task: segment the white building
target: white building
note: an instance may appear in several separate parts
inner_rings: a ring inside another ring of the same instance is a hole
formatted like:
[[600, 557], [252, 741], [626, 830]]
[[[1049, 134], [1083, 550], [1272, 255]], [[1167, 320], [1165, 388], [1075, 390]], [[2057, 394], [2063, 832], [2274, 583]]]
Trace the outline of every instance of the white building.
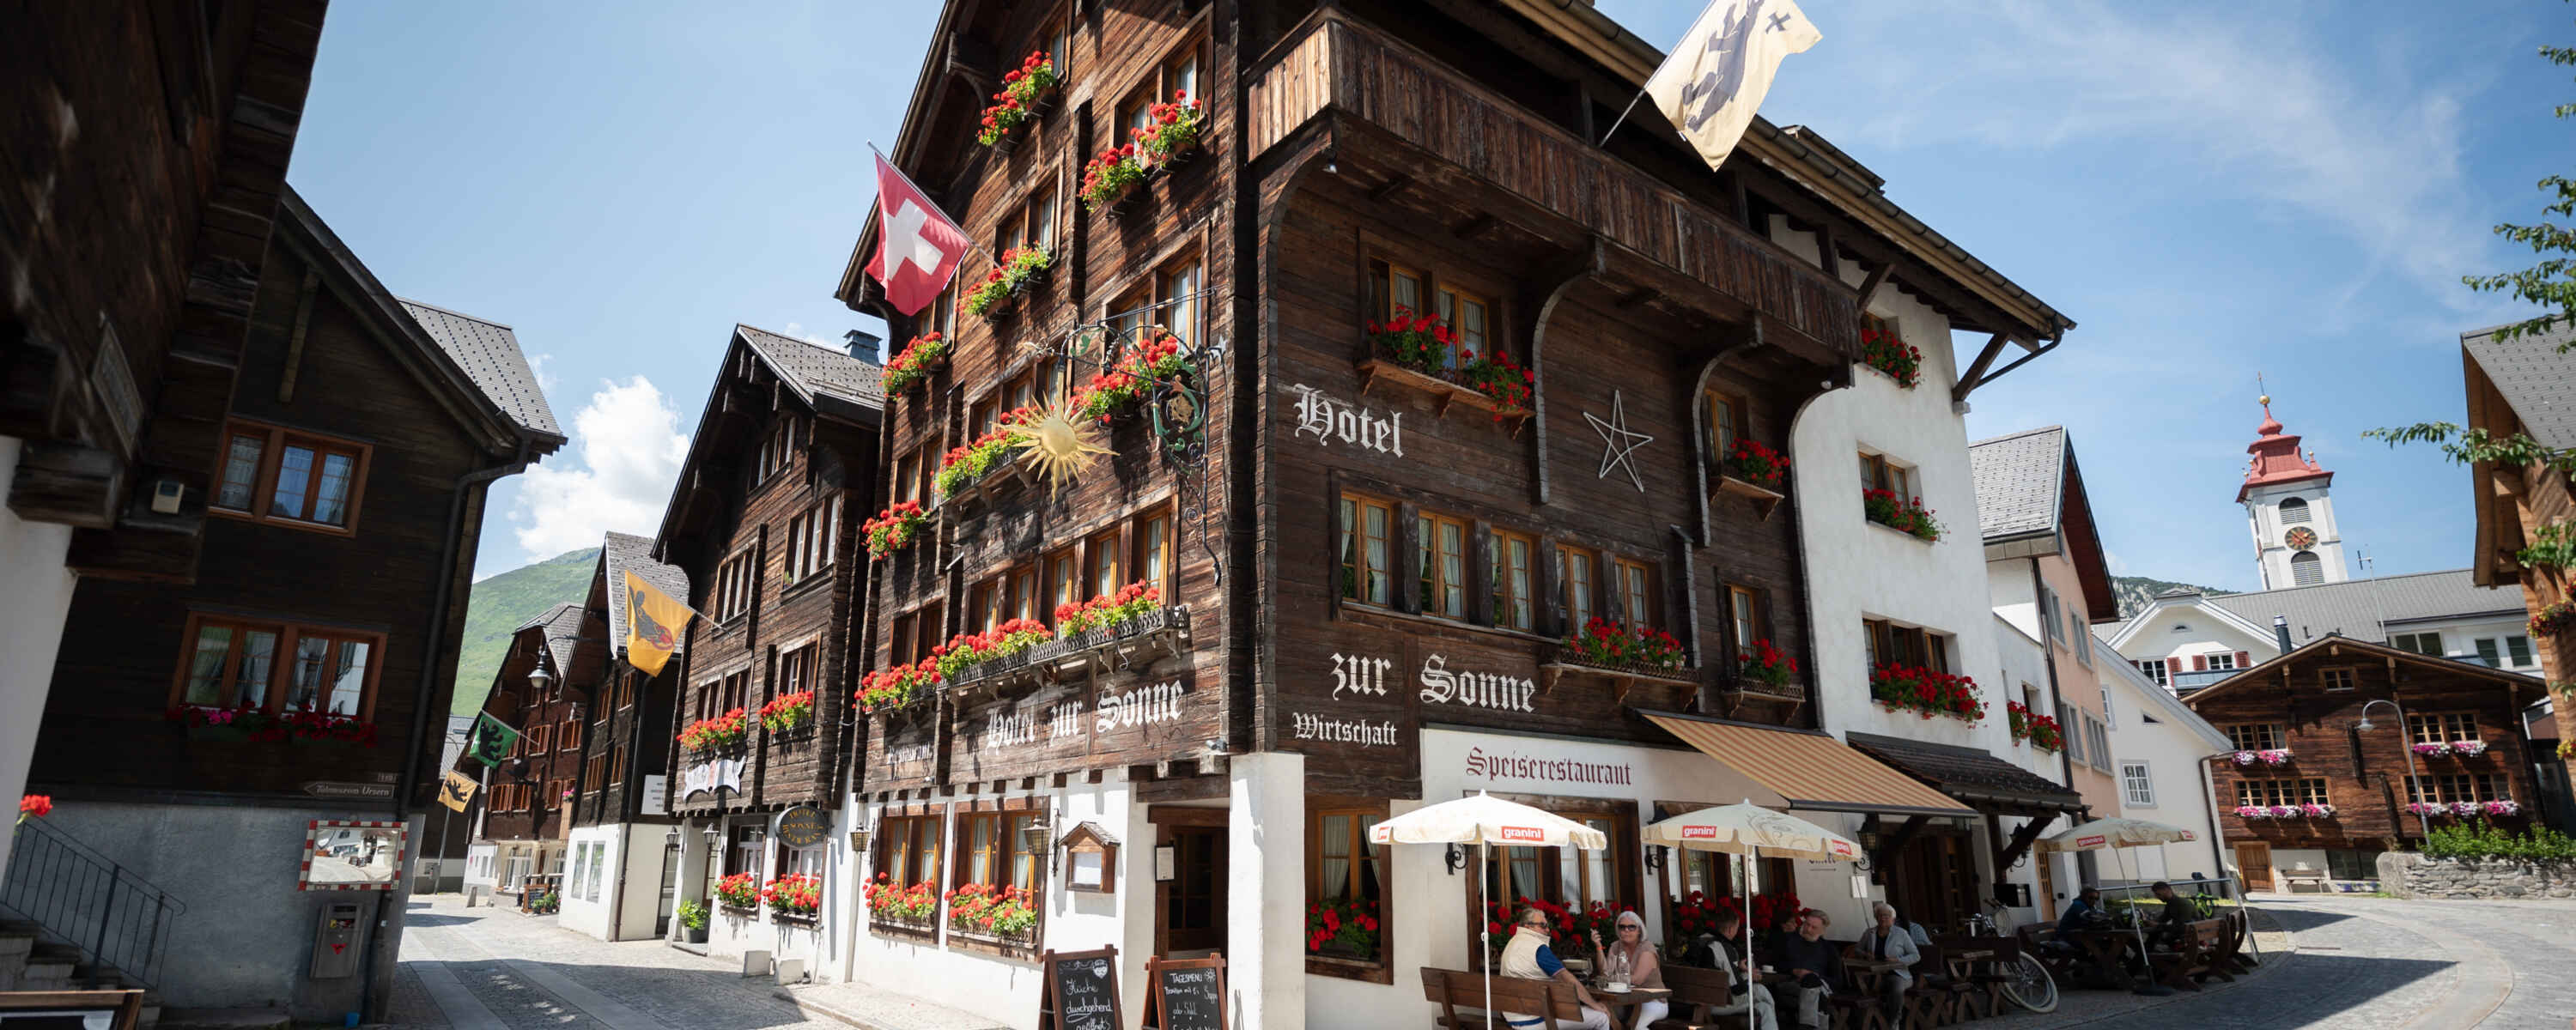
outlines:
[[2269, 411], [2270, 396], [2261, 397], [2265, 419], [2258, 427], [2258, 438], [2248, 446], [2249, 467], [2237, 499], [2247, 513], [2262, 583], [2267, 590], [2345, 581], [2349, 578], [2340, 532], [2329, 495], [2332, 475], [2299, 449], [2300, 436], [2287, 433]]
[[2123, 869], [2139, 882], [2225, 876], [2230, 868], [2212, 799], [2205, 756], [2231, 749], [2228, 738], [2135, 668], [2119, 662], [2103, 662], [2102, 680], [2111, 714], [2110, 747], [2120, 786], [2119, 816], [2178, 827], [2190, 833], [2194, 839], [2152, 847], [2128, 848], [2121, 856], [2101, 860], [2106, 877]]

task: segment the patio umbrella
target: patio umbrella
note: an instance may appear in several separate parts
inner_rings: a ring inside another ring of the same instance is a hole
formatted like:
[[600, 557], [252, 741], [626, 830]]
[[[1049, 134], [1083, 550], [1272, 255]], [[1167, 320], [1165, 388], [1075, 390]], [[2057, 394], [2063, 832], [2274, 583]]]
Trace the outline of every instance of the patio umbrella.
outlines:
[[[1720, 852], [1746, 856], [1741, 902], [1749, 966], [1755, 937], [1750, 900], [1759, 867], [1751, 859], [1761, 856], [1826, 861], [1858, 861], [1864, 852], [1856, 842], [1796, 817], [1757, 806], [1748, 800], [1739, 804], [1706, 808], [1665, 819], [1644, 828], [1643, 835], [1647, 845], [1661, 844], [1689, 850]], [[1753, 1003], [1748, 992], [1747, 1014], [1748, 1028], [1754, 1023]]]
[[[1368, 833], [1372, 844], [1476, 844], [1482, 846], [1476, 881], [1480, 945], [1490, 952], [1490, 921], [1484, 918], [1482, 859], [1492, 844], [1578, 848], [1597, 851], [1608, 846], [1606, 833], [1530, 806], [1493, 798], [1480, 790], [1476, 795], [1431, 805], [1375, 824]], [[1492, 1012], [1490, 985], [1492, 962], [1483, 963], [1486, 1012]]]
[[[2077, 852], [2115, 848], [2120, 854], [2121, 869], [2124, 878], [2132, 879], [2124, 853], [2128, 847], [2167, 844], [2188, 839], [2187, 831], [2161, 823], [2116, 817], [2106, 817], [2081, 824], [2040, 842], [2041, 850], [2052, 852]], [[2131, 922], [2142, 960], [2147, 956], [2147, 950], [2132, 899]], [[2170, 989], [2157, 987], [2151, 980], [2148, 986], [2140, 989], [2140, 993], [2158, 995], [2170, 993]]]

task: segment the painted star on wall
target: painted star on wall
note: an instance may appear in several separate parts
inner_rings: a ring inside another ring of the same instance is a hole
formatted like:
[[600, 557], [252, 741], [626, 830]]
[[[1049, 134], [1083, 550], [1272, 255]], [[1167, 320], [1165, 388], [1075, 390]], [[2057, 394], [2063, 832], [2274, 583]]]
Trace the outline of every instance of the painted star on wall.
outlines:
[[1628, 430], [1625, 425], [1624, 400], [1622, 392], [1614, 390], [1612, 413], [1607, 421], [1587, 411], [1583, 415], [1605, 442], [1605, 452], [1596, 478], [1605, 478], [1613, 468], [1624, 469], [1639, 492], [1644, 493], [1642, 478], [1633, 461], [1633, 455], [1638, 449], [1654, 440], [1652, 436]]

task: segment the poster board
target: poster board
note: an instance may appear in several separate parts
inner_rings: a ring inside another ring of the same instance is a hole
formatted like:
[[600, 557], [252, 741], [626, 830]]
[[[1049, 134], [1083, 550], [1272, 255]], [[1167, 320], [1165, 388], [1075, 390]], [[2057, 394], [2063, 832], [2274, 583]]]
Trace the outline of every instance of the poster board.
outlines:
[[1123, 1016], [1120, 1010], [1115, 945], [1096, 950], [1077, 952], [1045, 951], [1041, 958], [1042, 993], [1037, 1030], [1124, 1030]]
[[1144, 1025], [1149, 1030], [1229, 1030], [1224, 981], [1225, 960], [1221, 954], [1204, 958], [1174, 960], [1151, 956], [1146, 960], [1148, 1018]]

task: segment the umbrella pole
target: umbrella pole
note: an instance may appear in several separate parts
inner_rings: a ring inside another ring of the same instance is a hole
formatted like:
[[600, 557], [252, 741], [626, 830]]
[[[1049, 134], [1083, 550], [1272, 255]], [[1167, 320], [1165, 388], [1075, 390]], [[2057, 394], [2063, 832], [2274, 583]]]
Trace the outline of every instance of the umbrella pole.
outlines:
[[[1488, 1019], [1492, 1018], [1493, 1010], [1490, 987], [1492, 968], [1495, 958], [1490, 947], [1491, 919], [1478, 919], [1480, 942], [1483, 949], [1480, 967], [1483, 971], [1484, 1007]], [[1483, 875], [1490, 858], [1490, 843], [1480, 840], [1479, 845], [1481, 861], [1475, 873], [1480, 912], [1486, 899], [1482, 892]], [[1553, 1013], [1547, 1015], [1552, 1019]]]
[[[2135, 989], [2133, 993], [2148, 996], [2167, 996], [2174, 993], [2173, 989], [2157, 983], [2154, 978], [2152, 956], [2146, 944], [2135, 903], [2136, 895], [2132, 894], [2131, 910], [2133, 935], [2138, 945], [2142, 962], [2145, 968], [2146, 985]], [[2135, 883], [2125, 856], [2128, 847], [2118, 848], [2123, 875]]]
[[1759, 986], [1754, 973], [1758, 966], [1753, 957], [1756, 937], [1750, 897], [1753, 892], [1753, 880], [1758, 874], [1754, 851], [1749, 844], [1741, 857], [1744, 875], [1738, 878], [1742, 892], [1742, 928], [1744, 932], [1747, 957], [1742, 974], [1747, 985], [1746, 1002], [1747, 1030], [1755, 1030], [1758, 1001], [1752, 993]]

